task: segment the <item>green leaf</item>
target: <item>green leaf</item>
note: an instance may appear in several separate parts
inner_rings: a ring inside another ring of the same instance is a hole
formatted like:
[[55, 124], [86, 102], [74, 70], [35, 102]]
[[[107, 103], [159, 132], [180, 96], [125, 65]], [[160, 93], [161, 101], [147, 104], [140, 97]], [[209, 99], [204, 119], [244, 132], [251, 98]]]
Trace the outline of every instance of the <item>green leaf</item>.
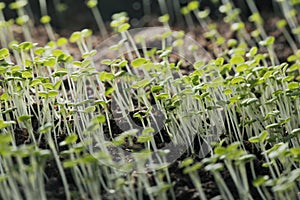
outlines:
[[249, 137], [249, 142], [254, 143], [259, 143], [260, 142], [260, 138], [258, 136], [254, 136], [250, 138]]
[[118, 27], [127, 21], [127, 17], [121, 17], [121, 18], [114, 20], [111, 21], [110, 26], [114, 28]]
[[142, 88], [143, 88], [150, 84], [152, 82], [148, 79], [144, 79], [142, 80], [137, 82], [132, 85], [131, 87], [135, 89]]
[[205, 92], [200, 95], [200, 99], [204, 99], [205, 97], [209, 96], [210, 93], [209, 92]]
[[142, 135], [138, 136], [137, 142], [140, 143], [145, 143], [151, 141], [153, 137], [153, 135]]
[[94, 106], [90, 106], [84, 109], [84, 113], [91, 113], [95, 111], [96, 109], [96, 107]]
[[234, 23], [231, 25], [231, 29], [234, 31], [238, 31], [244, 28], [245, 26], [245, 24], [241, 22], [236, 22], [238, 23]]
[[287, 60], [289, 62], [293, 62], [297, 60], [299, 58], [295, 55], [292, 55], [288, 57]]
[[46, 46], [47, 48], [54, 49], [56, 48], [56, 43], [53, 41], [51, 41], [47, 43]]
[[168, 16], [170, 15], [166, 14], [164, 15], [160, 17], [159, 16], [159, 20], [158, 18], [159, 22], [163, 23], [167, 23], [168, 22], [170, 17]]
[[79, 163], [78, 162], [77, 160], [72, 160], [68, 161], [64, 161], [63, 163], [63, 167], [66, 168], [70, 168], [75, 166]]
[[66, 45], [68, 42], [67, 38], [63, 37], [62, 37], [58, 39], [56, 43], [58, 44], [56, 45], [60, 47]]
[[6, 58], [10, 56], [9, 50], [7, 48], [4, 48], [0, 49], [0, 60], [4, 60]]
[[83, 62], [82, 60], [81, 66], [82, 68], [86, 68], [87, 67], [91, 64], [91, 60], [84, 60]]
[[160, 91], [163, 90], [163, 86], [158, 85], [154, 85], [156, 86], [151, 87], [151, 92], [155, 93]]
[[235, 64], [235, 65], [239, 64], [243, 64], [245, 61], [243, 57], [239, 55], [237, 55], [233, 56], [230, 60], [230, 64]]
[[25, 79], [29, 78], [32, 78], [33, 77], [31, 72], [27, 71], [23, 71], [25, 72], [22, 72], [22, 78], [27, 78]]
[[241, 64], [237, 66], [236, 69], [237, 72], [245, 72], [249, 67], [249, 65], [247, 64]]
[[87, 5], [89, 8], [93, 8], [97, 6], [98, 2], [97, 0], [89, 0], [87, 1]]
[[34, 116], [30, 115], [21, 115], [23, 116], [19, 116], [18, 119], [19, 122], [24, 122], [30, 120], [28, 119], [32, 119], [30, 118]]
[[28, 2], [25, 0], [19, 0], [15, 2], [9, 4], [9, 8], [13, 10], [16, 10], [21, 8], [27, 5]]
[[283, 154], [287, 153], [287, 149], [289, 148], [288, 145], [288, 143], [280, 143], [282, 142], [275, 144], [272, 148], [267, 151], [269, 158], [274, 159], [279, 157], [280, 156], [285, 155]]
[[200, 19], [204, 19], [208, 17], [210, 13], [210, 9], [206, 9], [202, 11], [199, 11], [197, 14], [197, 15]]
[[274, 123], [267, 125], [266, 128], [267, 129], [277, 128], [281, 126], [280, 125], [279, 123]]
[[52, 55], [56, 57], [64, 56], [65, 54], [62, 50], [58, 49], [56, 49], [52, 51]]
[[50, 23], [51, 19], [51, 17], [47, 15], [46, 15], [42, 17], [41, 16], [40, 22], [44, 24], [46, 24]]
[[102, 108], [104, 108], [108, 105], [107, 104], [104, 100], [97, 100], [93, 103], [96, 105], [101, 105]]
[[162, 58], [166, 58], [167, 57], [172, 53], [170, 49], [166, 49], [168, 50], [162, 50], [160, 56], [158, 57]]
[[23, 15], [23, 16], [16, 18], [16, 22], [18, 25], [22, 25], [26, 24], [29, 20], [29, 16], [27, 15]]
[[259, 187], [266, 182], [269, 178], [266, 174], [265, 176], [262, 176], [253, 181], [252, 183], [254, 187]]
[[44, 62], [44, 66], [46, 66], [53, 67], [56, 63], [56, 58], [54, 57], [48, 57]]
[[154, 128], [150, 127], [146, 127], [142, 132], [142, 135], [146, 135], [154, 133], [155, 129], [154, 131]]
[[112, 87], [108, 87], [105, 92], [105, 95], [108, 96], [114, 92], [114, 88]]
[[125, 67], [128, 63], [128, 61], [126, 60], [124, 60], [120, 62], [116, 65], [119, 67]]
[[202, 166], [203, 165], [199, 162], [197, 163], [196, 163], [193, 165], [189, 167], [186, 167], [183, 171], [184, 174], [187, 174], [193, 172], [197, 172]]
[[80, 40], [81, 38], [81, 33], [78, 31], [74, 32], [73, 32], [69, 39], [70, 42], [73, 43], [74, 43]]
[[247, 52], [246, 57], [252, 58], [253, 57], [257, 54], [258, 48], [256, 47], [252, 47], [248, 53]]
[[99, 115], [95, 117], [91, 120], [93, 121], [97, 123], [98, 123], [102, 124], [106, 122], [106, 117], [103, 115]]
[[33, 48], [36, 44], [35, 42], [34, 44], [31, 42], [21, 42], [23, 43], [19, 44], [19, 48], [23, 50], [24, 51], [28, 51], [28, 50]]
[[186, 167], [191, 165], [192, 163], [193, 165], [194, 160], [193, 159], [189, 157], [189, 158], [184, 159], [181, 164], [181, 167]]
[[200, 4], [199, 1], [192, 1], [188, 3], [187, 8], [192, 11], [198, 9]]
[[166, 93], [162, 93], [156, 96], [157, 101], [158, 100], [166, 99], [170, 96]]
[[249, 21], [254, 22], [258, 24], [262, 24], [262, 19], [259, 13], [255, 12], [257, 13], [253, 13], [249, 18]]
[[184, 16], [185, 15], [189, 14], [190, 10], [185, 6], [181, 8], [181, 12]]
[[78, 137], [78, 135], [76, 134], [72, 134], [68, 136], [66, 136], [68, 137], [64, 140], [66, 144], [71, 144], [77, 141]]
[[130, 28], [130, 24], [126, 23], [124, 24], [123, 24], [119, 27], [118, 28], [118, 32], [120, 33], [126, 31]]
[[224, 167], [222, 163], [217, 163], [215, 164], [210, 164], [205, 167], [205, 170], [208, 171], [213, 171], [211, 172], [219, 171], [223, 170]]
[[250, 105], [250, 104], [258, 101], [258, 99], [256, 98], [248, 98], [244, 100], [241, 102], [242, 107], [243, 106], [247, 106]]
[[49, 90], [48, 93], [48, 97], [51, 97], [49, 98], [54, 97], [55, 97], [60, 93], [56, 90]]
[[264, 41], [260, 41], [259, 44], [263, 46], [270, 46], [274, 43], [275, 39], [273, 36], [271, 36], [267, 37]]
[[293, 90], [294, 89], [298, 89], [299, 87], [299, 83], [297, 82], [291, 82], [289, 83], [288, 84], [288, 89]]
[[3, 10], [6, 6], [4, 2], [0, 2], [0, 10]]
[[115, 62], [111, 61], [113, 60], [107, 59], [103, 59], [103, 61], [102, 59], [100, 63], [104, 65], [110, 65]]
[[82, 64], [82, 62], [78, 61], [74, 61], [72, 64], [75, 66], [80, 67]]
[[197, 70], [205, 65], [205, 62], [203, 61], [196, 61], [198, 62], [194, 63], [194, 68]]
[[182, 39], [178, 39], [174, 41], [172, 45], [172, 46], [177, 47], [179, 47], [183, 45], [184, 44], [184, 40]]
[[291, 0], [292, 5], [295, 6], [299, 4], [300, 4], [300, 1], [298, 0]]
[[235, 47], [237, 44], [237, 40], [235, 39], [229, 39], [227, 42], [227, 46], [230, 47]]
[[38, 129], [38, 132], [42, 134], [46, 133], [51, 130], [51, 129], [53, 126], [53, 124], [49, 122], [50, 123], [47, 123], [42, 126]]
[[48, 93], [44, 91], [39, 92], [37, 93], [40, 97], [45, 98], [49, 97], [48, 96]]
[[79, 158], [79, 162], [84, 164], [97, 163], [99, 160], [93, 155], [89, 154], [85, 156]]
[[290, 150], [289, 150], [292, 154], [292, 156], [296, 158], [300, 156], [300, 147], [292, 147], [294, 148], [290, 148]]
[[259, 136], [261, 141], [265, 141], [266, 137], [267, 139], [268, 133], [267, 131], [263, 131]]
[[138, 58], [134, 60], [131, 62], [132, 67], [139, 67], [147, 63], [148, 63], [147, 59], [143, 58]]
[[238, 158], [239, 163], [240, 162], [243, 162], [244, 163], [252, 160], [256, 158], [256, 156], [252, 154], [247, 154], [245, 155], [244, 155]]
[[267, 131], [263, 131], [260, 135], [249, 138], [249, 142], [253, 143], [264, 142], [268, 135], [268, 132]]
[[219, 11], [222, 13], [226, 13], [230, 11], [232, 9], [232, 5], [229, 3], [222, 5], [219, 7]]
[[12, 124], [16, 124], [16, 122], [14, 121], [5, 121], [0, 119], [0, 129], [6, 128], [12, 125]]
[[224, 62], [224, 58], [222, 57], [220, 57], [215, 60], [215, 64], [218, 66], [222, 66]]
[[67, 75], [68, 73], [67, 69], [62, 68], [57, 70], [53, 73], [52, 72], [52, 77], [61, 77]]
[[127, 131], [126, 131], [122, 133], [118, 136], [117, 136], [113, 142], [113, 144], [117, 145], [117, 146], [125, 143], [126, 142], [125, 140], [127, 137], [134, 136], [138, 133], [138, 130], [136, 129], [132, 129]]
[[53, 89], [53, 85], [54, 84], [50, 83], [46, 82], [48, 83], [43, 83], [42, 86], [47, 89]]
[[[9, 134], [0, 134], [0, 148], [5, 145], [7, 145], [11, 143], [11, 135]], [[2, 122], [1, 121], [0, 119], [0, 126]]]
[[90, 58], [90, 52], [87, 52], [83, 54], [80, 56], [84, 59], [88, 58], [89, 56]]
[[113, 74], [108, 72], [102, 71], [99, 75], [99, 79], [104, 82], [110, 81], [114, 79], [115, 77]]
[[214, 151], [215, 153], [216, 154], [220, 156], [226, 155], [227, 153], [227, 149], [225, 147], [219, 146], [220, 147], [216, 147]]
[[275, 40], [275, 37], [271, 36], [270, 36], [266, 38], [266, 45], [269, 46], [273, 44]]
[[58, 90], [60, 87], [63, 81], [62, 80], [58, 80], [53, 86], [53, 89]]
[[34, 51], [35, 54], [37, 55], [41, 55], [45, 52], [45, 48], [38, 47], [40, 48], [36, 48]]
[[299, 24], [296, 28], [292, 29], [292, 33], [297, 35], [300, 34], [300, 27]]
[[232, 90], [230, 89], [226, 89], [222, 92], [226, 95], [228, 95], [232, 94]]
[[245, 82], [245, 79], [243, 77], [239, 76], [240, 77], [236, 77], [231, 80], [231, 84], [238, 84], [242, 82]]
[[189, 51], [194, 52], [198, 50], [200, 48], [196, 45], [189, 45], [188, 48]]
[[219, 76], [221, 77], [218, 77], [213, 80], [212, 81], [210, 85], [212, 87], [217, 87], [222, 86], [224, 81], [223, 77]]
[[8, 93], [4, 93], [0, 96], [0, 100], [5, 101], [6, 101], [10, 99], [10, 95]]
[[280, 29], [286, 26], [287, 23], [285, 19], [281, 19], [283, 20], [279, 20], [276, 24], [277, 28]]
[[92, 36], [93, 32], [92, 34], [92, 30], [88, 29], [84, 29], [81, 31], [81, 35], [83, 38], [87, 38], [91, 36]]

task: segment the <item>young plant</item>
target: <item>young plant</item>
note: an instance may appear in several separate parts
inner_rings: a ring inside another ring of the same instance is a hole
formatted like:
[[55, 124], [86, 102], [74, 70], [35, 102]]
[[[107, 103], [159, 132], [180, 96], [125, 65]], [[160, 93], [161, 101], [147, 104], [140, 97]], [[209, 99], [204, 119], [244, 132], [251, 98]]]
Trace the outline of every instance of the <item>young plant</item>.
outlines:
[[97, 23], [99, 30], [102, 36], [102, 37], [106, 38], [108, 36], [108, 32], [107, 31], [103, 20], [98, 8], [97, 9], [98, 1], [99, 0], [88, 0], [87, 3], [87, 5], [91, 10]]

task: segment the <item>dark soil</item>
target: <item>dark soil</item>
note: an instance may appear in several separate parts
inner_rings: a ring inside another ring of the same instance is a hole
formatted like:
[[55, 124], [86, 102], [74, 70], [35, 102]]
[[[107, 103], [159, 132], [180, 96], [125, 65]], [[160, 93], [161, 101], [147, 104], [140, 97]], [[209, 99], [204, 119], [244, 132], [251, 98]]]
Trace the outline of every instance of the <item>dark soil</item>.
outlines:
[[[177, 199], [199, 199], [198, 194], [188, 175], [183, 174], [183, 170], [179, 167], [179, 163], [187, 157], [191, 156], [188, 152], [185, 154], [169, 167], [171, 178], [175, 183], [174, 189]], [[45, 172], [46, 176], [45, 181], [46, 192], [48, 199], [65, 199], [64, 189], [58, 169], [54, 160], [49, 160], [46, 164]], [[265, 27], [268, 33], [276, 38], [275, 50], [281, 62], [286, 61], [287, 57], [292, 54], [292, 52], [285, 40], [283, 35], [280, 30], [277, 29], [275, 24], [278, 18], [272, 17], [265, 20]], [[204, 169], [200, 169], [198, 173], [201, 179], [203, 188], [208, 199], [216, 196], [220, 194], [213, 177], [209, 172], [204, 171]], [[268, 175], [268, 170], [262, 166], [263, 160], [261, 154], [252, 144], [245, 140], [244, 143], [247, 151], [257, 156], [254, 163], [256, 175]], [[191, 32], [208, 52], [212, 52], [212, 44], [201, 36], [204, 31], [199, 27]], [[28, 138], [28, 134], [26, 130], [18, 128], [16, 128], [14, 134], [18, 145], [29, 143]], [[235, 200], [239, 198], [235, 185], [227, 170], [222, 171], [222, 176], [234, 196]], [[40, 44], [45, 44], [47, 41], [45, 29], [41, 27], [36, 27], [34, 34], [34, 40]], [[225, 38], [228, 39], [234, 37], [234, 33], [230, 31], [229, 26], [221, 22], [216, 21], [218, 28]], [[70, 170], [66, 169], [65, 172], [72, 192], [76, 193], [77, 189]], [[68, 47], [75, 60], [80, 60], [78, 50], [75, 45], [71, 45]], [[120, 119], [112, 119], [111, 121], [113, 128], [114, 135], [116, 136], [122, 132], [117, 126], [115, 120], [122, 120]], [[257, 190], [252, 186], [250, 191], [254, 199], [260, 199]], [[52, 136], [57, 138], [58, 143], [65, 139], [66, 133], [62, 133], [58, 136]], [[93, 36], [94, 45], [96, 46], [102, 39], [98, 36]], [[49, 148], [45, 140], [41, 140], [40, 148], [47, 149]], [[248, 169], [249, 185], [252, 185], [252, 180], [249, 166], [247, 166]], [[34, 126], [36, 133], [38, 128], [38, 127], [37, 123]], [[149, 173], [149, 180], [153, 179], [152, 175]], [[168, 136], [164, 135], [164, 139], [168, 141]], [[67, 32], [67, 30], [61, 30], [60, 33]], [[250, 32], [252, 26], [248, 24]], [[194, 156], [195, 160], [201, 161], [195, 156]], [[104, 200], [107, 194], [103, 194]], [[160, 143], [159, 138], [157, 138], [157, 142]], [[135, 118], [135, 123], [139, 123]], [[17, 33], [18, 29], [16, 28], [15, 32]], [[198, 147], [196, 143], [194, 147]], [[33, 123], [36, 120], [32, 119]], [[20, 35], [20, 40], [22, 40]], [[65, 149], [60, 149], [61, 151]]]

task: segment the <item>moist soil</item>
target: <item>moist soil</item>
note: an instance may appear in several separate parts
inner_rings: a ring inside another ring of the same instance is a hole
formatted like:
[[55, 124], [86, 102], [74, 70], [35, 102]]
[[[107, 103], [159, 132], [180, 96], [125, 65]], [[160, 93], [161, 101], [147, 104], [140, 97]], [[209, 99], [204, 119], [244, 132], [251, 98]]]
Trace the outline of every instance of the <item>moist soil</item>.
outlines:
[[[169, 166], [169, 170], [172, 181], [175, 182], [174, 190], [177, 199], [199, 199], [199, 195], [196, 190], [189, 176], [189, 175], [183, 173], [183, 171], [178, 164], [187, 157], [192, 156], [197, 161], [201, 161], [201, 159], [187, 152]], [[45, 185], [46, 195], [48, 199], [65, 199], [65, 194], [61, 178], [58, 169], [54, 160], [50, 160], [46, 163], [45, 174]], [[279, 58], [280, 62], [286, 61], [287, 57], [293, 53], [286, 42], [282, 32], [276, 28], [276, 23], [279, 19], [273, 16], [269, 16], [265, 20], [265, 29], [269, 35], [276, 37], [275, 50]], [[212, 175], [203, 169], [199, 169], [198, 173], [201, 179], [203, 189], [208, 199], [212, 198], [220, 194], [217, 186]], [[264, 160], [261, 154], [254, 145], [247, 141], [249, 139], [245, 137], [243, 142], [245, 147], [248, 152], [256, 155], [256, 159], [254, 161], [255, 171], [257, 176], [269, 175], [269, 172], [267, 168], [262, 167]], [[200, 26], [192, 30], [185, 30], [190, 34], [194, 36], [207, 52], [212, 52], [213, 44], [202, 36], [204, 31]], [[222, 170], [222, 176], [228, 187], [232, 193], [235, 199], [239, 199], [238, 192], [229, 172], [226, 170]], [[31, 143], [27, 131], [23, 129], [16, 128], [14, 132], [17, 144], [18, 145]], [[227, 40], [236, 37], [234, 33], [230, 29], [229, 25], [220, 21], [215, 21], [219, 31]], [[39, 43], [41, 45], [47, 43], [46, 31], [43, 27], [37, 26], [33, 32], [35, 42]], [[250, 166], [247, 166], [247, 170], [249, 181], [250, 191], [254, 199], [260, 199], [259, 195], [255, 187], [252, 186], [253, 178], [250, 171]], [[77, 189], [70, 170], [65, 168], [65, 173], [72, 193], [76, 193]], [[122, 132], [117, 125], [121, 119], [111, 119], [111, 122], [114, 136], [118, 136]], [[68, 48], [75, 60], [81, 60], [79, 52], [75, 45], [70, 44]], [[102, 38], [96, 34], [92, 37], [95, 48], [102, 39]], [[66, 133], [60, 133], [60, 136], [55, 136], [58, 143], [63, 141], [66, 137]], [[40, 148], [45, 149], [49, 149], [46, 141], [43, 137], [40, 144]], [[57, 30], [61, 34], [56, 36], [70, 36], [71, 33], [66, 30]], [[34, 118], [32, 121], [36, 133], [39, 126]], [[249, 32], [253, 30], [253, 25], [249, 23], [246, 26]], [[149, 177], [150, 183], [154, 184], [153, 174], [149, 173]], [[108, 199], [111, 195], [104, 193], [102, 193], [103, 199]], [[188, 67], [183, 69], [184, 73], [190, 73], [191, 68]], [[163, 147], [165, 145], [157, 138], [156, 140], [159, 146]], [[148, 25], [158, 25], [155, 20]], [[17, 38], [21, 41], [23, 40], [21, 33]], [[199, 148], [199, 144], [195, 143], [195, 151]], [[61, 147], [58, 151], [63, 151], [66, 147]], [[165, 140], [168, 140], [168, 136], [163, 134]], [[18, 29], [16, 28], [15, 33], [18, 34]], [[145, 192], [145, 199], [148, 199]], [[176, 30], [181, 27], [175, 27]], [[214, 58], [213, 54], [209, 55]], [[138, 124], [140, 122], [134, 121]]]

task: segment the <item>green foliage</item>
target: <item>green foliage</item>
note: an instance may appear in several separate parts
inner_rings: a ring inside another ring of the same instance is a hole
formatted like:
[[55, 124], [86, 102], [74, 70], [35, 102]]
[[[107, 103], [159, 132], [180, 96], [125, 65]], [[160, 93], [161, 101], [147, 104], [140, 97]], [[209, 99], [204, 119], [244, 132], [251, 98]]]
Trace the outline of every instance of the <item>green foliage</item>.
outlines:
[[[33, 24], [26, 10], [27, 1], [17, 1], [9, 4], [9, 8], [17, 11], [18, 18], [0, 23], [1, 38], [0, 61], [1, 86], [0, 91], [1, 110], [0, 123], [0, 199], [21, 199], [21, 193], [28, 199], [44, 199], [45, 164], [55, 163], [64, 186], [66, 198], [101, 199], [99, 188], [104, 188], [100, 193], [113, 198], [139, 199], [145, 195], [151, 199], [168, 199], [176, 189], [167, 160], [170, 151], [168, 142], [186, 146], [185, 159], [179, 161], [182, 173], [190, 179], [201, 199], [206, 199], [201, 183], [202, 179], [199, 175], [204, 172], [213, 176], [222, 198], [232, 199], [238, 195], [239, 199], [254, 199], [251, 193], [253, 185], [258, 190], [261, 199], [295, 197], [300, 173], [296, 167], [300, 162], [299, 137], [299, 88], [300, 50], [294, 48], [286, 60], [280, 63], [276, 56], [278, 39], [264, 31], [262, 15], [253, 7], [249, 20], [255, 29], [250, 33], [247, 22], [241, 19], [242, 12], [230, 1], [218, 6], [232, 34], [221, 34], [217, 25], [210, 20], [210, 9], [201, 10], [199, 1], [191, 1], [185, 6], [178, 8], [191, 29], [196, 18], [204, 31], [196, 40], [206, 45], [210, 56], [202, 54], [201, 46], [187, 43], [188, 30], [171, 31], [167, 25], [173, 15], [165, 14], [158, 19], [168, 31], [150, 37], [161, 40], [161, 48], [148, 48], [148, 38], [136, 37], [130, 32], [131, 22], [125, 12], [113, 14], [110, 26], [123, 37], [104, 50], [122, 53], [118, 58], [107, 57], [99, 63], [97, 55], [104, 52], [93, 47], [93, 33], [89, 28], [74, 32], [68, 37], [55, 37], [46, 44], [37, 44], [32, 41], [5, 41], [15, 36], [9, 34], [14, 23], [19, 25], [27, 39], [27, 28]], [[275, 25], [291, 46], [298, 45], [297, 38], [300, 31], [295, 7], [299, 1], [276, 1], [279, 5], [289, 9]], [[204, 141], [212, 148], [205, 158], [198, 159], [200, 153], [195, 151], [194, 144]], [[75, 197], [71, 194], [65, 168], [71, 171], [79, 195]], [[232, 195], [222, 175], [224, 171], [229, 172], [238, 194]], [[85, 3], [97, 17], [97, 9], [102, 5], [96, 0], [90, 0]], [[46, 28], [51, 26], [51, 16], [46, 15], [39, 18]], [[78, 46], [78, 52], [69, 51], [69, 46]], [[258, 177], [254, 162], [257, 168], [265, 167]], [[184, 58], [177, 58], [174, 51], [179, 51]], [[5, 8], [5, 4], [0, 2], [0, 12]], [[123, 47], [128, 48], [134, 50], [123, 53]], [[19, 145], [20, 137], [24, 138], [24, 144]], [[156, 163], [151, 166], [152, 158]], [[155, 173], [148, 173], [155, 168]]]
[[0, 60], [4, 60], [6, 58], [10, 56], [9, 50], [7, 48], [4, 48], [0, 49]]
[[44, 24], [50, 23], [51, 19], [51, 17], [47, 15], [42, 17], [41, 16], [40, 22]]

